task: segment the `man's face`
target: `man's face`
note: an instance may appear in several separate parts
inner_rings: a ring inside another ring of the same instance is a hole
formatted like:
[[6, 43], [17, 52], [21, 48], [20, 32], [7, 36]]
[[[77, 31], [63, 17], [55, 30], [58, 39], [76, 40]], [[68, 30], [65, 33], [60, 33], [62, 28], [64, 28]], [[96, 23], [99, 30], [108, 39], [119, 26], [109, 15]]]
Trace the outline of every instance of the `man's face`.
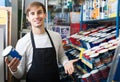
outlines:
[[32, 7], [28, 14], [27, 18], [30, 23], [31, 23], [32, 27], [38, 27], [38, 28], [43, 26], [44, 24], [44, 19], [46, 18], [46, 14], [44, 12], [42, 7], [38, 7], [34, 6], [35, 7]]

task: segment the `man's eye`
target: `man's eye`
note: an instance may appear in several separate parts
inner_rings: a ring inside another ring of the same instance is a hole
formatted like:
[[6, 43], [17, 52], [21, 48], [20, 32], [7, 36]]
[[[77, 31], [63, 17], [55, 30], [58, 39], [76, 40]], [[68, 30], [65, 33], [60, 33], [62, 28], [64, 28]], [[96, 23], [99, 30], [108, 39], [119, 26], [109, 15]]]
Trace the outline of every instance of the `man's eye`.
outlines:
[[34, 15], [34, 12], [31, 12], [31, 15]]
[[40, 11], [36, 14], [42, 14], [42, 11]]

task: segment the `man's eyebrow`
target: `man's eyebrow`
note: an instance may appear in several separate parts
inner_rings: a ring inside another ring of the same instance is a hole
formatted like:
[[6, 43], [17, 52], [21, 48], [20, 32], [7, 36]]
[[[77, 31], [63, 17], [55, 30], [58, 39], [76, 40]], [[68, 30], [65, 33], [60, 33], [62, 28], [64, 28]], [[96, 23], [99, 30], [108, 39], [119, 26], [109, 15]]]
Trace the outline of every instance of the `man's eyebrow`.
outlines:
[[[42, 10], [37, 10], [40, 11], [44, 11]], [[33, 12], [35, 11], [30, 11]]]
[[44, 11], [40, 9], [40, 10], [37, 11]]

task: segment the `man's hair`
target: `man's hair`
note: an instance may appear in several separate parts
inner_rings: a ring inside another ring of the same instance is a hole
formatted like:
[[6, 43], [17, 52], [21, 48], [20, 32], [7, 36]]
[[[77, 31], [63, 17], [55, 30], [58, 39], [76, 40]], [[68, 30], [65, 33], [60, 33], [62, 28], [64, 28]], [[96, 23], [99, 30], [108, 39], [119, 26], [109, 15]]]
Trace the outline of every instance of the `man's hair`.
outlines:
[[26, 14], [28, 17], [28, 14], [32, 7], [42, 7], [42, 8], [45, 14], [46, 12], [45, 6], [40, 2], [35, 2], [37, 1], [30, 3], [27, 8], [26, 10]]

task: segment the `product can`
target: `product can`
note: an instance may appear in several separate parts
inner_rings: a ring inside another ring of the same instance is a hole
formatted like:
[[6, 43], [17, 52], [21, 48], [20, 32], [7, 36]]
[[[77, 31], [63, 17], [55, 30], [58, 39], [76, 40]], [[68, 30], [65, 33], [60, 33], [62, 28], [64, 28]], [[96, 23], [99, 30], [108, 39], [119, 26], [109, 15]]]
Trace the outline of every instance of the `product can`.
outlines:
[[98, 67], [98, 66], [102, 65], [102, 63], [99, 56], [99, 53], [95, 53], [91, 55], [90, 56], [91, 62], [92, 62], [94, 67]]
[[19, 59], [20, 61], [22, 57], [12, 46], [10, 46], [6, 47], [3, 51], [2, 56], [7, 57], [8, 57], [9, 62], [10, 61], [15, 57]]
[[113, 46], [108, 49], [109, 55], [109, 56], [111, 59], [112, 62], [115, 52], [115, 48], [116, 50], [117, 46]]
[[104, 65], [105, 66], [103, 66], [100, 68], [99, 69], [101, 73], [103, 78], [106, 79], [107, 79], [109, 72], [108, 67]]
[[100, 82], [101, 76], [101, 72], [100, 74], [99, 70], [95, 69], [96, 70], [92, 70], [91, 73], [92, 76], [94, 81], [96, 82]]
[[108, 49], [104, 49], [100, 51], [99, 51], [101, 58], [100, 59], [103, 64], [108, 63], [112, 60], [109, 58], [109, 56]]
[[84, 82], [92, 82], [93, 80], [92, 75], [89, 73], [85, 73], [87, 74], [82, 75], [82, 77], [81, 81]]

